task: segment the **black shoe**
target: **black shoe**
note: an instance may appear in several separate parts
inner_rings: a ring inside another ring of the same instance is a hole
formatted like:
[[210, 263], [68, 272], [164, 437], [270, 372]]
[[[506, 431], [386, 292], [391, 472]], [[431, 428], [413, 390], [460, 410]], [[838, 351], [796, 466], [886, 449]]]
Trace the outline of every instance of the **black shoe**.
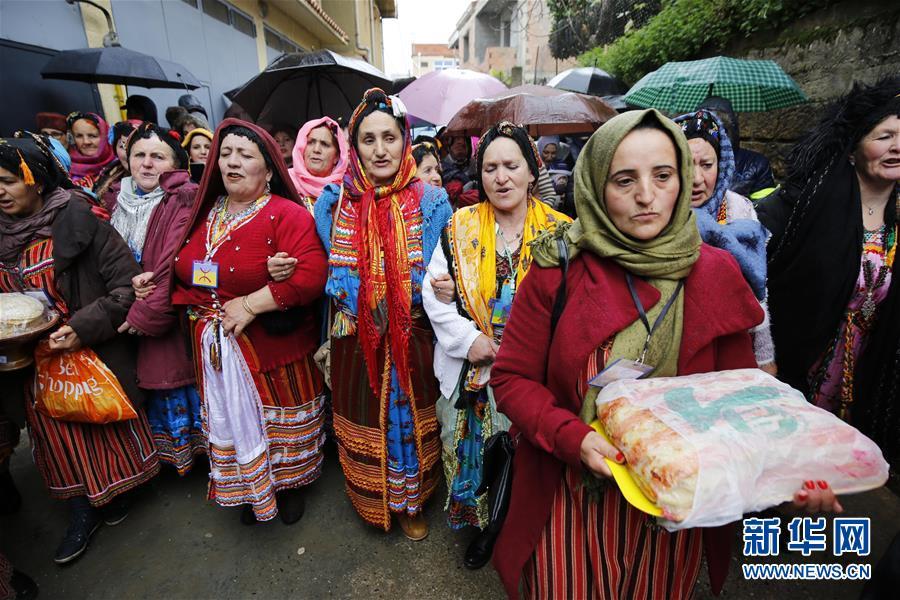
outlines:
[[305, 491], [301, 488], [294, 488], [276, 492], [276, 501], [280, 517], [283, 522], [288, 525], [293, 524], [300, 520], [303, 516], [305, 511]]
[[10, 515], [16, 513], [20, 509], [22, 501], [21, 496], [9, 471], [0, 472], [0, 515]]
[[497, 535], [489, 531], [482, 531], [469, 545], [465, 554], [463, 563], [465, 567], [472, 570], [476, 570], [482, 568], [490, 561]]
[[13, 570], [12, 576], [10, 580], [10, 586], [15, 593], [14, 600], [32, 600], [38, 596], [38, 586], [29, 576], [17, 570]]
[[117, 525], [126, 519], [129, 514], [129, 505], [122, 496], [117, 496], [108, 504], [100, 509], [101, 511], [104, 523], [109, 526], [113, 526]]
[[70, 525], [62, 541], [56, 551], [54, 561], [58, 564], [66, 564], [76, 559], [86, 550], [91, 537], [101, 524], [102, 520], [97, 510], [91, 508], [73, 511]]
[[240, 519], [241, 523], [245, 525], [254, 525], [258, 523], [258, 520], [257, 520], [251, 504], [243, 504]]

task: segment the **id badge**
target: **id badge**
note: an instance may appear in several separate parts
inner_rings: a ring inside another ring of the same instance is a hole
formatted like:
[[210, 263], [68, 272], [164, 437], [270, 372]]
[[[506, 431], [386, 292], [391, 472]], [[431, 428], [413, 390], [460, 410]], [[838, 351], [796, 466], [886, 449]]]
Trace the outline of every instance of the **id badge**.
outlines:
[[512, 303], [502, 298], [493, 298], [489, 300], [489, 305], [491, 308], [491, 324], [496, 327], [505, 327], [508, 320]]
[[617, 359], [605, 368], [587, 383], [591, 386], [601, 388], [619, 380], [640, 379], [648, 375], [654, 370], [653, 366], [648, 365], [629, 359]]
[[210, 261], [193, 261], [192, 284], [196, 286], [214, 289], [218, 287], [218, 264]]

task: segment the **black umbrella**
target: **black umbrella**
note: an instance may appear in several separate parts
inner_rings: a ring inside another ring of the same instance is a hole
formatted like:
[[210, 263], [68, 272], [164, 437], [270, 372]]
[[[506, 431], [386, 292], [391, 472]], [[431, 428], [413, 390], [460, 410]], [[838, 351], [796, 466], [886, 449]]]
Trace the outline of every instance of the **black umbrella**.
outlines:
[[547, 84], [549, 86], [574, 92], [598, 96], [609, 96], [623, 94], [628, 91], [628, 86], [610, 74], [600, 69], [593, 67], [583, 67], [566, 70], [551, 79]]
[[390, 93], [392, 82], [385, 74], [368, 63], [359, 59], [345, 57], [328, 50], [319, 50], [314, 52], [285, 54], [271, 63], [264, 71], [250, 80], [230, 98], [242, 107], [255, 121], [270, 124], [286, 122], [298, 125], [309, 120], [327, 116], [346, 122], [368, 88], [379, 87]]
[[194, 89], [202, 87], [202, 83], [182, 65], [121, 47], [117, 45], [107, 47], [82, 49], [63, 51], [49, 60], [41, 72], [42, 78], [140, 86], [148, 88], [159, 88]]

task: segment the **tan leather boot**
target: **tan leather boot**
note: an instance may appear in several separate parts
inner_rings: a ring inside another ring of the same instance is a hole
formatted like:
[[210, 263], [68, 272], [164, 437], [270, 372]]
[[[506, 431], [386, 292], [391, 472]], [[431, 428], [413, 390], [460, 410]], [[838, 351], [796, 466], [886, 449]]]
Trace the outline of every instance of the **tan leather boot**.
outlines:
[[406, 537], [413, 541], [420, 541], [426, 538], [428, 534], [428, 526], [423, 514], [421, 512], [411, 517], [406, 513], [396, 513], [398, 522]]

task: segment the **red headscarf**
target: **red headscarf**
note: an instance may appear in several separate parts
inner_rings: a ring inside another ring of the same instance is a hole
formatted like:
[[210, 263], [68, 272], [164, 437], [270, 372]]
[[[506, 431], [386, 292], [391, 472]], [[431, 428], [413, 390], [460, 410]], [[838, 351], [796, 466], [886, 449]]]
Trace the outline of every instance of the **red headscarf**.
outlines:
[[185, 238], [189, 235], [199, 218], [205, 218], [216, 199], [227, 194], [218, 163], [223, 131], [230, 126], [241, 126], [255, 133], [263, 144], [262, 153], [268, 156], [268, 161], [273, 167], [273, 177], [270, 183], [272, 195], [283, 197], [302, 205], [302, 198], [297, 192], [292, 183], [278, 145], [267, 131], [249, 122], [233, 118], [222, 120], [216, 130], [211, 144], [210, 151], [199, 187], [193, 213], [190, 222], [190, 226], [186, 229]]
[[86, 120], [91, 122], [99, 131], [98, 152], [92, 156], [85, 156], [79, 152], [76, 145], [72, 144], [68, 149], [71, 160], [70, 174], [73, 182], [79, 185], [85, 185], [84, 180], [92, 180], [101, 173], [104, 167], [118, 158], [108, 139], [109, 126], [103, 118], [94, 113], [87, 113], [73, 112], [67, 118], [67, 123], [70, 133], [75, 122], [79, 120]]
[[399, 168], [391, 184], [377, 187], [368, 180], [354, 144], [350, 149], [349, 167], [344, 177], [344, 190], [349, 201], [358, 203], [358, 221], [356, 225], [355, 239], [359, 250], [358, 335], [365, 358], [370, 384], [375, 394], [380, 396], [381, 392], [377, 387], [380, 380], [377, 353], [383, 334], [388, 336], [388, 349], [397, 370], [399, 383], [407, 395], [411, 395], [411, 378], [408, 359], [411, 324], [411, 279], [406, 229], [402, 211], [409, 203], [419, 201], [416, 189], [416, 163], [412, 155], [409, 126], [394, 100], [377, 87], [367, 91], [350, 119], [349, 128], [352, 139], [362, 119], [374, 110], [388, 110], [397, 118], [403, 118], [403, 154]]

